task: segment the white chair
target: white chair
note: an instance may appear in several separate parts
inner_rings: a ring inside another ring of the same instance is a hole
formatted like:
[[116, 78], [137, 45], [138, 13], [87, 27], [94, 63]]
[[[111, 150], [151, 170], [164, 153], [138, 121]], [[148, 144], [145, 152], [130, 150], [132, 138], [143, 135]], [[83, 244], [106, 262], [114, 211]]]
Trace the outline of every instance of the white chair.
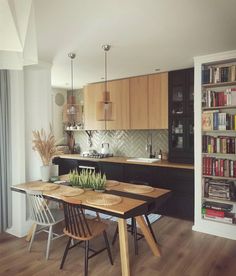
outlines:
[[[64, 214], [63, 210], [59, 209], [49, 209], [47, 202], [44, 198], [42, 193], [41, 191], [37, 191], [27, 190], [26, 193], [28, 199], [31, 219], [32, 219], [35, 224], [29, 246], [28, 250], [31, 251], [31, 247], [34, 240], [35, 234], [43, 231], [48, 233], [48, 237], [46, 253], [46, 258], [48, 261], [49, 255], [51, 239], [52, 240], [56, 239], [62, 236], [64, 236], [64, 234], [60, 235], [56, 233], [53, 233], [53, 226], [60, 222], [64, 220]], [[37, 226], [41, 226], [41, 228], [37, 231]], [[50, 228], [48, 230], [44, 229], [46, 228]]]

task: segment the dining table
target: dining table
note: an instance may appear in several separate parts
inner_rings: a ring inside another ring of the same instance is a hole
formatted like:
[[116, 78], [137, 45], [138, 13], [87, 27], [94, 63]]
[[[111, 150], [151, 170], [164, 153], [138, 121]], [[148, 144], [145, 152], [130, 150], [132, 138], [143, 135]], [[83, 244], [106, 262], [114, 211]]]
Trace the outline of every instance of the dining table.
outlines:
[[[121, 266], [122, 276], [130, 276], [130, 265], [128, 245], [128, 240], [127, 219], [131, 218], [135, 218], [138, 225], [148, 245], [154, 256], [160, 257], [161, 255], [160, 249], [157, 243], [155, 242], [143, 215], [154, 209], [156, 210], [171, 196], [171, 191], [166, 189], [150, 187], [146, 188], [138, 185], [128, 183], [113, 181], [107, 181], [106, 191], [102, 194], [98, 192], [90, 190], [84, 190], [82, 193], [74, 194], [70, 192], [69, 196], [71, 196], [76, 199], [81, 203], [83, 208], [112, 216], [117, 218], [118, 224], [119, 243], [120, 249]], [[51, 200], [62, 202], [65, 197], [65, 191], [67, 191], [67, 197], [68, 195], [68, 188], [77, 190], [78, 188], [69, 187], [67, 182], [62, 182], [67, 180], [67, 176], [61, 176], [62, 183], [58, 184], [39, 181], [33, 181], [19, 184], [11, 187], [11, 191], [26, 193], [27, 190], [42, 190], [45, 198]], [[100, 204], [102, 195], [105, 197], [112, 195], [115, 199], [119, 198], [120, 199], [113, 204], [110, 202]]]

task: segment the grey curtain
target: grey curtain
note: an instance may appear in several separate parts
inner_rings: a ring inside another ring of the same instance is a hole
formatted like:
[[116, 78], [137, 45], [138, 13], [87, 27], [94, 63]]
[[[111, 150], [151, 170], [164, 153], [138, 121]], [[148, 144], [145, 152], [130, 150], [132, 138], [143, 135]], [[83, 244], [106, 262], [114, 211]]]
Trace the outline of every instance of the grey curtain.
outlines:
[[12, 219], [11, 211], [12, 207], [11, 206], [11, 193], [10, 189], [11, 183], [11, 173], [12, 169], [11, 164], [11, 154], [10, 125], [11, 127], [10, 118], [10, 98], [9, 77], [9, 73], [5, 70], [0, 70], [0, 232], [4, 231], [11, 226], [11, 217]]

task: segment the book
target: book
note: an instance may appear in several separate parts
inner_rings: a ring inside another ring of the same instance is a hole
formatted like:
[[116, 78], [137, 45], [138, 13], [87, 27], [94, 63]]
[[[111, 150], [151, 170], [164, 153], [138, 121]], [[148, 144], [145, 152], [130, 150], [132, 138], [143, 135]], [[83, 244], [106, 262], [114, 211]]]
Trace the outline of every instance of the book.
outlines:
[[231, 224], [235, 223], [234, 222], [234, 217], [222, 217], [214, 216], [210, 216], [206, 214], [203, 214], [203, 218], [206, 219], [214, 221], [226, 223]]
[[204, 131], [208, 131], [213, 130], [213, 112], [203, 112], [202, 115], [202, 128]]
[[220, 210], [226, 212], [231, 212], [233, 208], [233, 204], [223, 203], [216, 202], [210, 201], [206, 201], [203, 203], [203, 207], [206, 208], [208, 208], [216, 210]]

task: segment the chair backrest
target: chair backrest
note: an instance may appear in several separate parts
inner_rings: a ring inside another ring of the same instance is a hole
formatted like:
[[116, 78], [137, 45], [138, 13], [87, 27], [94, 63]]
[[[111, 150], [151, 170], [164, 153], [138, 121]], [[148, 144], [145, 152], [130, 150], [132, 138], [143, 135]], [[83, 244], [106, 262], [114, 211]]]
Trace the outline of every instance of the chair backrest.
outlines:
[[81, 201], [76, 200], [78, 199], [69, 198], [65, 198], [63, 202], [64, 210], [65, 221], [65, 225], [66, 231], [70, 234], [74, 236], [83, 238], [87, 238], [92, 236], [92, 233], [85, 216], [84, 211], [81, 205]]
[[27, 190], [26, 193], [28, 199], [30, 211], [31, 219], [35, 221], [37, 223], [42, 225], [46, 225], [55, 223], [55, 220], [50, 210], [46, 201], [43, 196], [42, 192], [41, 191], [37, 191]]

